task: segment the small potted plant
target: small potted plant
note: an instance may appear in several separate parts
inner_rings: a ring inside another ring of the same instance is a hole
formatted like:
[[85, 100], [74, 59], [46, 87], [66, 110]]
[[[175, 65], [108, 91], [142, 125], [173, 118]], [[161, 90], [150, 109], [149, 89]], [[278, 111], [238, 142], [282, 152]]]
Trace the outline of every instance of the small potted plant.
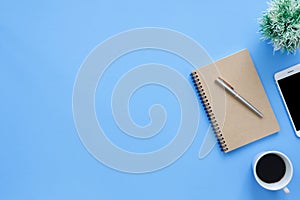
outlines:
[[262, 35], [262, 39], [270, 41], [274, 48], [274, 51], [280, 50], [282, 52], [292, 53], [296, 53], [296, 51], [300, 45], [300, 0], [273, 0], [269, 2], [268, 1], [269, 7], [263, 14], [262, 18], [259, 19], [260, 28], [260, 32]]

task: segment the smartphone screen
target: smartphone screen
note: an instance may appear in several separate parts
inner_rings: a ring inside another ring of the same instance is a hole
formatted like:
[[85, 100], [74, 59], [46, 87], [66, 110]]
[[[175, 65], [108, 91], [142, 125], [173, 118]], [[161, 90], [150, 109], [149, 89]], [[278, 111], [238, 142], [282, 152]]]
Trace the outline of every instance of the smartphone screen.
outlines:
[[300, 129], [300, 72], [299, 72], [289, 76], [278, 80], [278, 84], [279, 86], [285, 102], [288, 108], [291, 117], [295, 127], [298, 132]]

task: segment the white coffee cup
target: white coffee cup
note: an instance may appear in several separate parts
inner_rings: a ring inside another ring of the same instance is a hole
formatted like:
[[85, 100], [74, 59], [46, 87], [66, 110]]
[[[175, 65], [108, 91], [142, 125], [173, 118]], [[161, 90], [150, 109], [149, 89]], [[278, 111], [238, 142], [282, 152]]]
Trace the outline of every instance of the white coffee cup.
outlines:
[[[293, 175], [293, 167], [291, 162], [289, 158], [284, 154], [278, 151], [265, 151], [267, 152], [262, 152], [256, 155], [253, 160], [252, 165], [254, 176], [257, 182], [264, 188], [270, 190], [281, 190], [281, 189], [287, 194], [291, 193], [290, 192], [290, 191], [287, 187], [287, 186], [291, 180]], [[256, 170], [257, 164], [260, 159], [267, 154], [274, 154], [280, 157], [284, 162], [286, 169], [284, 175], [278, 182], [270, 183], [265, 182], [258, 177]]]

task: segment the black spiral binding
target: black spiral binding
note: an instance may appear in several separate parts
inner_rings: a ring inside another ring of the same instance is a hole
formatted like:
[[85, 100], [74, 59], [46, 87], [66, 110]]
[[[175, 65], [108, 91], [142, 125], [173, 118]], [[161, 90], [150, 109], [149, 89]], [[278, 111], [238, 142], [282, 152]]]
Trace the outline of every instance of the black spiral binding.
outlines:
[[201, 102], [204, 107], [206, 113], [212, 125], [214, 131], [219, 143], [220, 147], [224, 152], [228, 151], [228, 148], [225, 141], [218, 123], [217, 122], [216, 117], [215, 117], [209, 102], [204, 90], [202, 84], [196, 71], [195, 71], [191, 73], [191, 75], [192, 79], [196, 88], [197, 93], [200, 98]]

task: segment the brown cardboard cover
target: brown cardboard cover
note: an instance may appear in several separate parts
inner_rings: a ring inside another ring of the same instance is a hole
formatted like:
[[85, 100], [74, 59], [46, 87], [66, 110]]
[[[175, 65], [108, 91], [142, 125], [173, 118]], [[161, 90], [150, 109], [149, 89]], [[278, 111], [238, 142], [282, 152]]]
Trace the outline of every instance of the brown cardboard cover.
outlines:
[[[204, 67], [199, 68], [192, 72], [196, 72], [202, 85], [212, 113], [214, 114], [217, 124], [212, 124], [221, 130], [221, 135], [227, 147], [222, 149], [226, 152], [228, 152], [247, 144], [272, 134], [279, 131], [279, 126], [270, 104], [263, 87], [247, 49], [243, 50]], [[221, 77], [233, 86], [235, 91], [239, 93], [243, 97], [264, 114], [263, 118], [259, 117], [248, 108], [227, 92], [221, 86], [217, 85], [215, 81], [218, 77]]]

